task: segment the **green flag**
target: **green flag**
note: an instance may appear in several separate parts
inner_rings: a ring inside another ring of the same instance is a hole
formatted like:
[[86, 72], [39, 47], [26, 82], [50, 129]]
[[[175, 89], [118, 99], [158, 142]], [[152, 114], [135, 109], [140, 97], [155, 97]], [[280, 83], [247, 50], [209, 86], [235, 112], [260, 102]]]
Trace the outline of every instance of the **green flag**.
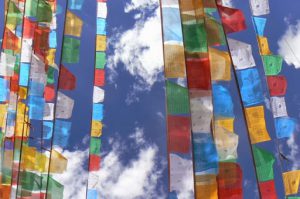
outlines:
[[47, 1], [45, 0], [39, 0], [37, 14], [37, 21], [40, 22], [46, 22], [50, 23], [52, 20], [52, 11], [51, 7]]
[[190, 24], [183, 24], [183, 31], [185, 50], [188, 52], [207, 52], [207, 35], [205, 29], [204, 21], [201, 21], [203, 22], [199, 22]]
[[42, 177], [34, 173], [25, 171], [22, 171], [20, 177], [22, 188], [23, 190], [32, 191], [40, 191], [42, 186]]
[[37, 9], [38, 1], [40, 0], [26, 0], [25, 7], [25, 16], [30, 17], [36, 17], [37, 15]]
[[47, 84], [53, 84], [55, 81], [54, 77], [55, 69], [54, 67], [50, 66], [49, 65], [47, 72]]
[[13, 1], [9, 1], [9, 4], [7, 16], [7, 23], [8, 27], [11, 27], [15, 29], [16, 26], [22, 23], [22, 14], [19, 9], [18, 9]]
[[282, 66], [282, 64], [283, 60], [281, 56], [277, 55], [267, 55], [263, 56], [263, 61], [265, 73], [267, 75], [278, 75], [280, 73]]
[[189, 105], [188, 89], [179, 85], [176, 84], [169, 81], [166, 82], [167, 98], [167, 103], [168, 113], [171, 114], [187, 114], [190, 112]]
[[62, 59], [63, 63], [77, 63], [79, 62], [80, 40], [73, 38], [64, 36], [63, 48]]
[[43, 174], [42, 177], [43, 181], [42, 186], [42, 190], [46, 190], [47, 182], [47, 177], [49, 181], [48, 183], [47, 198], [52, 199], [63, 199], [63, 196], [64, 186], [57, 181], [52, 178], [53, 177], [46, 175], [48, 174]]
[[106, 53], [104, 52], [96, 52], [96, 68], [99, 69], [104, 69], [104, 67], [106, 63]]
[[263, 149], [253, 146], [253, 153], [255, 161], [256, 170], [259, 183], [260, 182], [262, 182], [274, 179], [273, 165], [275, 161], [274, 155], [271, 153]]
[[101, 139], [93, 137], [91, 137], [90, 144], [90, 153], [93, 154], [98, 155], [100, 154], [101, 144]]

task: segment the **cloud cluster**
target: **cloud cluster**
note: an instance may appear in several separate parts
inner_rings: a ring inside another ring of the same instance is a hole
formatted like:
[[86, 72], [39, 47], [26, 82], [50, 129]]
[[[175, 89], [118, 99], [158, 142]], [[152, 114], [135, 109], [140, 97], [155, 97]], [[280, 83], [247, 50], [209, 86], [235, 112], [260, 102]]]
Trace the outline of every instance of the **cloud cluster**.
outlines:
[[300, 68], [300, 55], [299, 57], [300, 51], [300, 20], [295, 24], [290, 24], [287, 20], [286, 22], [288, 26], [287, 30], [286, 31], [279, 40], [278, 42], [279, 48], [278, 52], [284, 59], [287, 63], [288, 65], [292, 65], [296, 68]]
[[[110, 75], [115, 76], [117, 73], [118, 64], [122, 64], [125, 68], [123, 68], [136, 78], [135, 84], [140, 85], [135, 87], [139, 91], [141, 86], [145, 91], [150, 90], [153, 84], [159, 79], [159, 75], [163, 70], [163, 61], [162, 38], [160, 15], [160, 11], [158, 3], [158, 0], [131, 0], [125, 7], [125, 12], [135, 20], [134, 27], [124, 31], [121, 29], [115, 29], [114, 34], [109, 40], [109, 45], [113, 48], [113, 53], [108, 58], [108, 66], [110, 70]], [[144, 13], [139, 17], [135, 17], [132, 13]], [[115, 77], [109, 77], [110, 81]], [[134, 92], [130, 94], [134, 97]]]

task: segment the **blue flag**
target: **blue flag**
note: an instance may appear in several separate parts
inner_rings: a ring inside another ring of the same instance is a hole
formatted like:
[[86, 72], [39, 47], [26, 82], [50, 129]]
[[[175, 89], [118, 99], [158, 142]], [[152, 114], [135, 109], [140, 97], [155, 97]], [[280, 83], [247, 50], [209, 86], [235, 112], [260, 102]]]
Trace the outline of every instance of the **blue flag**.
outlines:
[[291, 136], [295, 131], [296, 125], [296, 120], [292, 118], [288, 117], [278, 117], [280, 118], [275, 118], [275, 124], [276, 134], [277, 138], [287, 138]]
[[20, 74], [19, 85], [22, 86], [28, 86], [29, 73], [30, 63], [21, 63], [20, 68]]
[[101, 18], [97, 18], [97, 35], [106, 35], [106, 19]]
[[69, 135], [70, 137], [71, 125], [73, 123], [66, 121], [64, 121], [56, 119], [55, 121], [54, 134], [54, 142], [53, 144], [57, 146], [64, 148], [68, 145]]
[[241, 89], [240, 87], [242, 98], [243, 103], [244, 101], [245, 106], [251, 106], [260, 103], [264, 101], [263, 91], [258, 71], [256, 68], [249, 68], [251, 69], [241, 70], [237, 71], [238, 80], [240, 84]]
[[45, 103], [45, 99], [43, 97], [39, 96], [34, 96], [30, 95], [29, 98], [28, 107], [29, 105], [29, 117], [30, 119], [39, 120], [43, 120], [44, 108]]
[[183, 41], [181, 24], [180, 13], [178, 8], [176, 8], [164, 7], [162, 11], [163, 15], [163, 20], [164, 18], [163, 24], [164, 40], [167, 41], [176, 41], [181, 42]]
[[6, 102], [4, 101], [8, 100], [9, 93], [9, 89], [8, 87], [9, 85], [8, 80], [4, 79], [5, 78], [0, 78], [0, 102]]
[[98, 199], [98, 195], [97, 190], [93, 189], [88, 189], [87, 199]]
[[213, 108], [214, 114], [215, 116], [226, 117], [234, 117], [233, 107], [234, 109], [233, 102], [231, 96], [229, 92], [225, 87], [221, 85], [213, 84], [212, 86], [213, 98], [214, 110]]
[[256, 32], [259, 36], [263, 36], [264, 35], [264, 31], [267, 19], [266, 18], [258, 17], [253, 17], [253, 21], [255, 28]]
[[70, 0], [68, 3], [68, 8], [71, 10], [81, 10], [84, 2], [84, 0]]
[[93, 120], [100, 121], [102, 121], [103, 117], [103, 104], [93, 104], [93, 115], [92, 113], [93, 117], [92, 115]]
[[50, 139], [52, 138], [53, 126], [53, 122], [51, 121], [43, 121], [43, 139]]

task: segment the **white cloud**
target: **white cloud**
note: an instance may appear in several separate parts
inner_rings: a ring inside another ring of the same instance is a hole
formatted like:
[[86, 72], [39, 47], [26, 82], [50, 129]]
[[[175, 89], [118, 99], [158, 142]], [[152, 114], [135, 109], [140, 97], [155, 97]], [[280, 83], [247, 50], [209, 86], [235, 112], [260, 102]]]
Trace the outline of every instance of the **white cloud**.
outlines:
[[[109, 80], [113, 80], [117, 74], [116, 70], [120, 62], [125, 66], [125, 70], [129, 72], [136, 80], [136, 84], [142, 85], [144, 91], [150, 90], [154, 83], [159, 80], [159, 75], [163, 70], [163, 56], [161, 32], [160, 9], [159, 9], [157, 0], [133, 0], [126, 5], [125, 12], [137, 11], [141, 13], [147, 12], [147, 17], [142, 15], [135, 20], [134, 27], [124, 31], [120, 29], [114, 29], [115, 35], [109, 39], [109, 43], [113, 49], [114, 53], [109, 56], [108, 60], [108, 64], [110, 71], [110, 75]], [[154, 8], [152, 11], [149, 7]], [[133, 20], [136, 17], [132, 16]]]
[[[287, 140], [287, 144], [290, 150], [290, 152], [288, 156], [287, 157], [288, 159], [292, 161], [292, 170], [296, 170], [300, 168], [300, 162], [298, 161], [299, 159], [300, 154], [299, 153], [299, 148], [297, 143], [295, 139], [296, 139], [295, 134], [294, 134]], [[297, 132], [299, 132], [298, 130]]]
[[289, 66], [290, 65], [294, 65], [295, 68], [300, 68], [300, 55], [299, 57], [300, 51], [300, 20], [295, 24], [290, 24], [287, 20], [286, 22], [288, 26], [287, 30], [286, 31], [283, 36], [279, 39], [278, 43], [279, 47], [278, 53], [282, 56]]
[[144, 129], [139, 127], [136, 127], [135, 129], [135, 133], [132, 134], [128, 137], [134, 140], [136, 145], [140, 146], [144, 144], [145, 144], [146, 141], [144, 137]]

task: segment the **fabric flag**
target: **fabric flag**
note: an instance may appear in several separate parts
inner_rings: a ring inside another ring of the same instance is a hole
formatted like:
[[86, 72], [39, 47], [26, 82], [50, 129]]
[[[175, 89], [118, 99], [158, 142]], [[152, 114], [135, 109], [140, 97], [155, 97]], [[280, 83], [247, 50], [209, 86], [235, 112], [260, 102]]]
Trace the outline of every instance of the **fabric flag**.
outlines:
[[5, 28], [4, 35], [2, 43], [2, 49], [10, 50], [14, 51], [18, 51], [20, 48], [20, 41], [18, 37], [10, 30], [7, 28]]
[[229, 54], [226, 52], [215, 49], [210, 47], [209, 50], [210, 71], [211, 73], [211, 80], [216, 81], [230, 81], [231, 79], [231, 62]]
[[269, 2], [269, 0], [250, 0], [250, 5], [252, 12], [253, 15], [256, 16], [266, 15], [270, 13]]
[[23, 38], [22, 42], [21, 57], [21, 62], [25, 63], [29, 63], [31, 62], [32, 48], [32, 43], [33, 43], [32, 39], [25, 39]]
[[93, 103], [102, 103], [104, 100], [105, 93], [103, 89], [99, 87], [95, 86], [94, 85], [93, 94]]
[[256, 169], [258, 181], [261, 182], [269, 181], [274, 179], [274, 176], [273, 165], [275, 161], [275, 158], [273, 154], [268, 151], [265, 150], [256, 146], [252, 146], [253, 154], [255, 162]]
[[276, 96], [285, 95], [286, 93], [287, 86], [287, 82], [285, 76], [267, 76], [267, 80], [270, 94], [272, 96]]
[[267, 76], [272, 75], [277, 75], [281, 72], [283, 59], [282, 58], [281, 56], [277, 55], [265, 55], [267, 56], [263, 56], [263, 61], [265, 73]]
[[38, 174], [31, 172], [25, 171], [20, 172], [21, 176], [20, 177], [22, 189], [32, 192], [33, 191], [39, 191], [41, 190], [42, 178]]
[[184, 41], [185, 49], [186, 51], [191, 53], [196, 52], [207, 52], [207, 34], [205, 28], [204, 21], [197, 21], [199, 22], [188, 24], [183, 24], [183, 29]]
[[32, 60], [30, 70], [30, 77], [32, 81], [34, 81], [42, 83], [45, 85], [47, 80], [47, 77], [45, 71], [45, 63], [41, 60], [36, 55], [32, 54]]
[[94, 85], [96, 86], [100, 86], [100, 87], [104, 86], [105, 82], [105, 70], [100, 69], [96, 69], [95, 71], [94, 78]]
[[218, 187], [216, 179], [216, 175], [212, 175], [209, 174], [205, 175], [197, 175], [195, 176], [196, 188], [196, 198], [203, 198], [214, 199], [218, 199]]
[[250, 106], [263, 102], [264, 100], [263, 90], [262, 85], [259, 74], [257, 68], [249, 68], [251, 69], [241, 70], [237, 71], [238, 80], [240, 84], [241, 89], [242, 100], [245, 105], [246, 106]]
[[43, 118], [43, 120], [53, 120], [54, 116], [54, 103], [45, 103]]
[[272, 107], [273, 116], [274, 118], [283, 117], [287, 116], [287, 111], [286, 107], [285, 98], [283, 97], [271, 97], [270, 99], [271, 109]]
[[34, 170], [36, 161], [36, 148], [32, 147], [29, 147], [24, 145], [22, 149], [22, 165], [23, 169], [30, 170]]
[[191, 133], [190, 124], [191, 122], [189, 117], [175, 116], [173, 116], [169, 115], [167, 120], [168, 134], [169, 138], [168, 139], [169, 145], [168, 143], [168, 148], [169, 152], [180, 153], [189, 153], [191, 148]]
[[68, 3], [68, 8], [71, 10], [81, 10], [84, 2], [84, 0], [70, 0]]
[[224, 163], [220, 163], [219, 168], [219, 173], [217, 178], [218, 186], [218, 194], [220, 199], [233, 198], [243, 198], [243, 180], [242, 171], [240, 167], [237, 163], [226, 162]]
[[38, 0], [37, 16], [35, 17], [37, 17], [37, 21], [40, 22], [46, 22], [50, 23], [52, 20], [52, 10], [50, 5], [48, 1], [44, 0]]
[[272, 54], [272, 53], [269, 48], [268, 39], [265, 37], [259, 36], [257, 37], [260, 51], [260, 55], [268, 55]]
[[62, 154], [55, 150], [52, 150], [51, 153], [52, 153], [51, 157], [50, 172], [51, 173], [55, 173], [55, 174], [59, 173], [60, 174], [64, 172], [65, 170], [66, 172], [68, 162], [67, 158], [65, 158]]
[[205, 172], [211, 172], [212, 174], [216, 174], [218, 170], [218, 157], [217, 150], [211, 135], [209, 134], [194, 133], [193, 136], [193, 145], [194, 161], [195, 173], [198, 175]]
[[192, 132], [210, 133], [211, 131], [212, 114], [213, 110], [212, 99], [211, 95], [204, 96], [200, 94], [202, 93], [197, 93], [199, 91], [192, 90], [194, 91], [191, 91], [190, 106], [191, 110], [192, 128]]
[[106, 51], [106, 36], [104, 35], [97, 35], [96, 40], [96, 51]]
[[265, 182], [261, 182], [259, 183], [259, 187], [260, 193], [262, 198], [275, 199], [277, 199], [277, 195], [275, 186], [275, 182], [274, 180], [270, 180]]
[[49, 49], [46, 56], [46, 63], [49, 65], [54, 65], [55, 63], [55, 61], [56, 49]]
[[[23, 36], [23, 40], [26, 39], [32, 39], [34, 35], [34, 31], [37, 25], [37, 22], [34, 21], [27, 17], [25, 17], [24, 20], [24, 25]], [[31, 0], [28, 0], [26, 4], [26, 6], [27, 6], [31, 4], [28, 2]], [[26, 8], [26, 11], [24, 12], [27, 12], [27, 7]], [[32, 3], [32, 0], [31, 1]]]
[[56, 113], [55, 117], [61, 119], [70, 119], [72, 115], [74, 104], [74, 100], [66, 95], [59, 91], [58, 93], [56, 107]]
[[169, 81], [166, 82], [167, 98], [167, 110], [169, 114], [187, 114], [190, 112], [189, 107], [189, 101], [188, 92], [187, 88], [181, 86], [176, 84]]
[[100, 155], [101, 143], [101, 139], [93, 137], [91, 137], [90, 142], [90, 154], [96, 155]]
[[43, 121], [43, 139], [51, 139], [53, 130], [53, 122], [49, 121]]
[[64, 40], [63, 43], [62, 61], [64, 63], [77, 63], [79, 62], [80, 50], [80, 41], [81, 40], [70, 37], [65, 36], [63, 40]]
[[70, 136], [71, 128], [72, 123], [70, 122], [58, 120], [56, 118], [55, 123], [54, 132], [53, 145], [59, 146], [59, 147], [63, 148], [67, 146], [68, 145], [68, 141]]
[[33, 48], [35, 52], [35, 54], [37, 54], [44, 58], [46, 57], [46, 52], [48, 51], [49, 47], [49, 38], [50, 28], [48, 27], [41, 26], [37, 26], [37, 27], [35, 30], [34, 37]]
[[91, 154], [89, 157], [89, 171], [98, 171], [100, 169], [100, 165], [101, 157], [98, 155]]
[[28, 17], [35, 17], [37, 16], [37, 12], [38, 0], [27, 0], [25, 6], [25, 15]]
[[232, 133], [233, 133], [234, 129], [234, 118], [219, 118], [214, 120], [214, 124], [215, 126], [223, 128]]
[[228, 131], [226, 129], [219, 127], [215, 127], [214, 130], [214, 137], [217, 150], [220, 162], [221, 161], [225, 161], [235, 159], [237, 159], [237, 149], [239, 140], [239, 136], [238, 135]]
[[255, 62], [252, 53], [252, 49], [251, 45], [240, 41], [229, 38], [228, 39], [228, 43], [230, 50], [230, 51], [232, 58], [233, 64], [237, 70], [242, 69], [250, 68], [255, 66]]
[[96, 26], [97, 24], [96, 30], [97, 28], [96, 32], [97, 30], [96, 34], [99, 35], [106, 35], [106, 19], [98, 18], [97, 19]]
[[59, 89], [66, 90], [74, 90], [76, 86], [76, 78], [74, 74], [65, 67], [66, 66], [61, 65], [60, 69], [59, 82]]
[[28, 104], [29, 108], [29, 118], [32, 119], [39, 120], [43, 120], [44, 107], [45, 101], [43, 97], [37, 96], [29, 96], [29, 100]]
[[3, 52], [1, 53], [0, 66], [0, 75], [3, 76], [13, 76], [15, 64], [16, 62], [16, 56], [14, 56]]
[[88, 189], [87, 198], [88, 199], [98, 199], [99, 198], [97, 190], [93, 189]]
[[241, 10], [227, 7], [219, 6], [218, 7], [221, 17], [221, 19], [223, 24], [224, 30], [227, 34], [230, 33], [238, 32], [246, 29], [247, 27], [246, 28], [245, 18], [243, 13]]
[[102, 131], [103, 125], [101, 121], [92, 120], [91, 135], [93, 137], [100, 137], [102, 135]]
[[34, 96], [38, 96], [42, 97], [44, 92], [44, 89], [45, 87], [43, 83], [32, 81], [30, 81], [29, 86], [29, 91], [28, 95]]
[[103, 0], [99, 1], [98, 0], [97, 9], [97, 17], [100, 18], [106, 18], [107, 16], [107, 7], [106, 0], [102, 1]]
[[65, 26], [65, 30], [64, 34], [67, 35], [78, 37], [82, 36], [81, 35], [81, 34], [83, 23], [82, 19], [76, 15], [72, 12], [68, 10], [67, 10]]
[[245, 108], [245, 111], [247, 123], [249, 130], [250, 137], [251, 141], [251, 144], [253, 144], [267, 141], [271, 140], [271, 139], [266, 128], [266, 125], [264, 111], [264, 107], [262, 106], [257, 106], [255, 107]]
[[19, 9], [16, 5], [16, 3], [12, 1], [9, 1], [8, 4], [8, 11], [6, 17], [6, 27], [13, 31], [15, 30], [18, 25], [22, 23], [22, 14]]
[[286, 172], [282, 174], [283, 178], [283, 181], [285, 189], [285, 194], [287, 195], [296, 194], [298, 193], [300, 178], [300, 170], [296, 170], [292, 171]]
[[2, 102], [6, 102], [4, 101], [8, 100], [9, 92], [8, 86], [9, 84], [8, 80], [4, 79], [5, 78], [0, 78], [0, 101]]
[[193, 59], [188, 59], [186, 60], [186, 64], [188, 87], [190, 89], [196, 89], [207, 90], [211, 90], [211, 86], [210, 69], [210, 63], [208, 58], [191, 58]]
[[226, 43], [226, 42], [223, 30], [222, 25], [218, 22], [212, 17], [206, 16], [205, 19], [205, 26], [207, 33], [208, 46], [216, 46], [225, 45]]
[[95, 65], [96, 64], [95, 68], [98, 69], [104, 69], [106, 62], [106, 53], [104, 52], [96, 52], [96, 61]]
[[55, 80], [55, 76], [56, 68], [51, 66], [48, 66], [47, 73], [47, 84], [54, 84], [56, 79]]
[[164, 44], [164, 54], [165, 72], [165, 76], [168, 78], [176, 78], [185, 77], [185, 72], [186, 74], [185, 67], [185, 58], [184, 49], [183, 45], [169, 44]]
[[170, 177], [170, 191], [180, 192], [178, 191], [182, 190], [182, 188], [183, 186], [187, 188], [188, 189], [193, 189], [193, 183], [186, 184], [186, 179], [191, 180], [189, 179], [193, 179], [193, 169], [192, 160], [186, 159], [178, 155], [171, 153], [169, 155], [169, 161], [170, 169], [169, 167]]
[[296, 127], [297, 123], [295, 119], [288, 117], [281, 117], [279, 118], [275, 118], [275, 125], [276, 135], [278, 139], [283, 138], [288, 138], [296, 131]]
[[[43, 178], [48, 178], [48, 186], [47, 195], [49, 195], [49, 197], [57, 199], [63, 199], [64, 186], [55, 180], [50, 176], [46, 174], [47, 175], [43, 175]], [[43, 183], [44, 186], [47, 183]], [[43, 188], [44, 191], [47, 188]], [[64, 162], [61, 163], [64, 164]]]
[[92, 116], [93, 120], [100, 121], [104, 120], [103, 119], [103, 104], [93, 104], [93, 111]]
[[55, 95], [54, 85], [48, 85], [45, 87], [44, 96], [45, 100], [48, 102], [52, 101], [53, 99], [54, 101]]
[[213, 100], [214, 108], [213, 109], [215, 118], [216, 117], [234, 117], [234, 113], [233, 109], [234, 107], [233, 103], [232, 98], [228, 89], [221, 85], [215, 84], [213, 84], [212, 90], [213, 96]]
[[253, 21], [257, 35], [262, 36], [264, 35], [264, 31], [267, 20], [266, 18], [258, 17], [253, 17], [253, 19], [252, 17]]
[[163, 21], [163, 25], [164, 41], [176, 41], [181, 42], [183, 41], [181, 25], [180, 13], [178, 8], [165, 7], [163, 8], [162, 9]]

